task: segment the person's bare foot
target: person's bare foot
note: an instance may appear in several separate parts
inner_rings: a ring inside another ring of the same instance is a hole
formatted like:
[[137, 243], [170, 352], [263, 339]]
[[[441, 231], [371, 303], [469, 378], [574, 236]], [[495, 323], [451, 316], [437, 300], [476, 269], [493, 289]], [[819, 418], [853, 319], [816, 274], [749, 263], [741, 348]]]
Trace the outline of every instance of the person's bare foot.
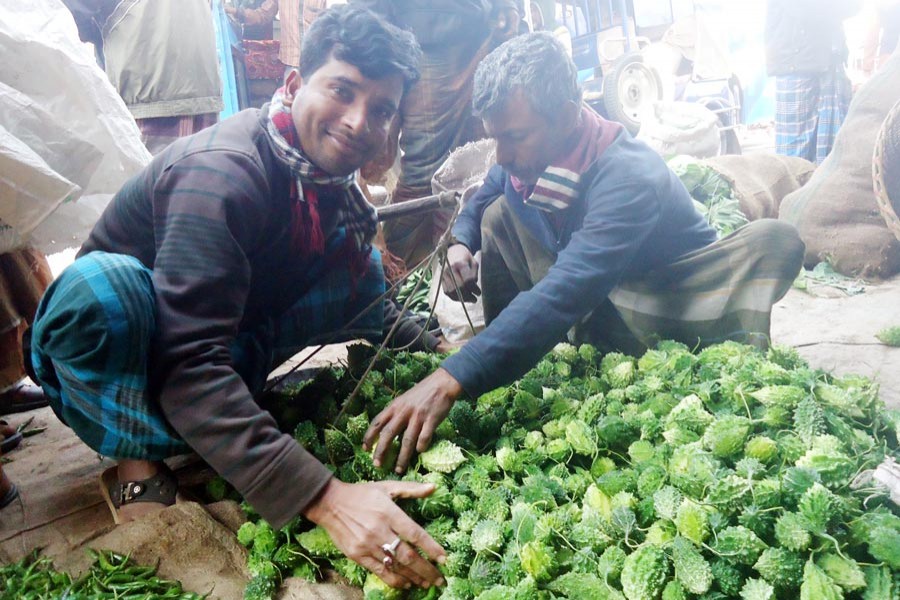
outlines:
[[4, 438], [8, 438], [12, 436], [17, 432], [16, 428], [9, 424], [4, 421], [0, 420], [0, 442]]
[[4, 420], [0, 418], [0, 453], [7, 453], [18, 447], [24, 437], [17, 431], [17, 428], [9, 424]]
[[15, 499], [17, 495], [16, 488], [0, 466], [0, 508], [5, 507]]

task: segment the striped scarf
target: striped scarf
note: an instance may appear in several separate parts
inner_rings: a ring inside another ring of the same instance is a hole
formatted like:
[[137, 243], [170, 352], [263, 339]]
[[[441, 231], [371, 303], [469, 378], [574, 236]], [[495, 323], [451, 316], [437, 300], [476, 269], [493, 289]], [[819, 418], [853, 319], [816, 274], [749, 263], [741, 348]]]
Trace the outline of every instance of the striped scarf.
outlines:
[[557, 212], [568, 208], [580, 195], [580, 178], [613, 141], [621, 129], [621, 125], [603, 119], [590, 109], [585, 107], [581, 111], [579, 127], [581, 132], [570, 152], [548, 167], [532, 188], [511, 175], [511, 183], [518, 192], [523, 193], [525, 204], [549, 212]]
[[376, 233], [378, 224], [376, 210], [366, 199], [356, 181], [356, 172], [346, 176], [332, 176], [316, 166], [305, 157], [300, 149], [299, 137], [294, 125], [290, 109], [283, 104], [284, 87], [276, 91], [270, 103], [266, 127], [271, 146], [279, 159], [288, 166], [294, 177], [291, 186], [292, 226], [291, 236], [295, 247], [304, 254], [323, 255], [325, 248], [325, 241], [318, 212], [318, 197], [315, 186], [333, 186], [343, 191], [344, 202], [338, 209], [337, 226], [345, 228], [348, 242], [352, 242], [354, 253], [360, 255], [362, 259], [367, 259], [371, 251], [371, 243]]

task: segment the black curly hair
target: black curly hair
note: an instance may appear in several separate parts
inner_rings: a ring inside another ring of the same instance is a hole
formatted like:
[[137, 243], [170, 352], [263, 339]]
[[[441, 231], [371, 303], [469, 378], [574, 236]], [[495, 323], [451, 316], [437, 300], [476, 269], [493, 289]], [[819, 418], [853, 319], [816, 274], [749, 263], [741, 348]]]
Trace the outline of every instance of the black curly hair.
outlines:
[[355, 66], [368, 79], [379, 79], [399, 73], [404, 78], [404, 92], [419, 79], [418, 65], [421, 55], [421, 51], [413, 35], [389, 23], [370, 10], [349, 4], [335, 6], [320, 14], [306, 33], [302, 42], [299, 70], [303, 79], [307, 79], [332, 57]]

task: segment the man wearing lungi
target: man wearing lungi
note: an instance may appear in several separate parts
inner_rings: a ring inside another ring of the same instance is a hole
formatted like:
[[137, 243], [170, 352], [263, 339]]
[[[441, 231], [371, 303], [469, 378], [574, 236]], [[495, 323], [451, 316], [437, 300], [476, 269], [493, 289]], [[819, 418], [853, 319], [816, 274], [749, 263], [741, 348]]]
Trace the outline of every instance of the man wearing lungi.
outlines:
[[73, 263], [49, 288], [38, 309], [31, 337], [33, 369], [56, 414], [94, 450], [118, 461], [105, 486], [117, 521], [129, 520], [174, 503], [177, 481], [162, 459], [193, 450], [222, 476], [277, 530], [301, 513], [324, 528], [342, 551], [394, 587], [439, 585], [442, 576], [431, 562], [445, 555], [440, 546], [393, 502], [394, 498], [426, 496], [434, 487], [403, 481], [344, 484], [290, 436], [279, 431], [273, 418], [253, 401], [273, 367], [302, 348], [324, 338], [330, 341], [381, 336], [384, 282], [379, 253], [370, 246], [378, 220], [355, 182], [355, 171], [383, 145], [404, 91], [416, 80], [419, 51], [414, 38], [369, 11], [344, 4], [320, 14], [305, 38], [299, 65], [266, 107], [245, 111], [198, 134], [174, 142], [117, 193]]
[[592, 343], [602, 350], [639, 354], [662, 339], [675, 339], [694, 347], [731, 339], [764, 347], [768, 342], [771, 306], [786, 293], [801, 267], [804, 246], [794, 228], [776, 220], [756, 220], [721, 241], [695, 208], [684, 186], [659, 155], [618, 124], [602, 119], [583, 104], [574, 65], [559, 42], [544, 32], [512, 38], [487, 56], [476, 71], [472, 107], [483, 118], [487, 134], [496, 140], [497, 164], [489, 171], [484, 183], [462, 210], [452, 232], [457, 242], [448, 249], [450, 268], [442, 286], [451, 294], [469, 302], [478, 293], [476, 251], [480, 250], [486, 328], [426, 379], [397, 399], [374, 419], [364, 441], [370, 445], [379, 438], [375, 459], [377, 465], [393, 437], [403, 435], [396, 469], [403, 471], [414, 450], [426, 450], [433, 433], [459, 395], [477, 396], [521, 377], [572, 330], [574, 343]]
[[795, 156], [820, 164], [829, 155], [838, 131], [847, 113], [851, 95], [851, 85], [844, 68], [848, 53], [842, 22], [859, 11], [860, 0], [769, 0], [767, 4], [766, 31], [766, 59], [768, 76], [775, 77], [776, 91], [775, 127], [776, 131], [776, 154]]

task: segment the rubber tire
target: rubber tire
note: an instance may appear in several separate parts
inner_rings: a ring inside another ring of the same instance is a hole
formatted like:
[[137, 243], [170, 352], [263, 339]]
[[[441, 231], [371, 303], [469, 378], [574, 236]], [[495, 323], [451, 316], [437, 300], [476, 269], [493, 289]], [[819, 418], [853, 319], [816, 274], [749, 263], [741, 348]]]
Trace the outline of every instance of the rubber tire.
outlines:
[[[719, 133], [720, 139], [719, 149], [716, 155], [738, 155], [742, 154], [742, 148], [735, 129], [720, 129]], [[719, 98], [710, 98], [703, 104], [707, 108], [713, 111], [720, 110], [726, 106], [725, 102]], [[735, 124], [727, 117], [728, 113], [719, 113], [718, 118], [719, 124], [723, 127], [729, 127]]]
[[[623, 108], [618, 89], [619, 80], [629, 66], [635, 63], [643, 63], [643, 57], [637, 52], [629, 52], [617, 59], [608, 72], [603, 75], [602, 86], [604, 109], [609, 118], [620, 123], [633, 135], [637, 135], [640, 129], [640, 122], [630, 116]], [[657, 96], [654, 100], [662, 100], [662, 81], [654, 68], [646, 67], [654, 77], [657, 89]]]
[[726, 130], [720, 130], [720, 148], [719, 155], [742, 155], [742, 148], [736, 132], [734, 129], [728, 129]]

